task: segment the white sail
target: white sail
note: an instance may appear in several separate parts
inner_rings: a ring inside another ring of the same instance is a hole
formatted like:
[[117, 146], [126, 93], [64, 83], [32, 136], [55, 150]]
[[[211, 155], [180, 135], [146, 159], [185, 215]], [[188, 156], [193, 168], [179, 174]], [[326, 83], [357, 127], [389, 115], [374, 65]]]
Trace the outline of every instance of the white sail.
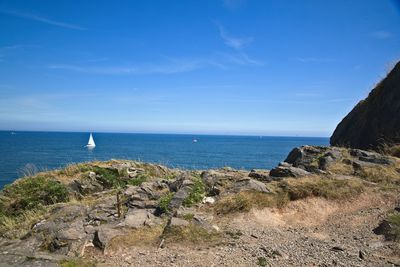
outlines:
[[95, 147], [96, 146], [93, 138], [92, 134], [91, 132], [87, 146], [88, 147]]

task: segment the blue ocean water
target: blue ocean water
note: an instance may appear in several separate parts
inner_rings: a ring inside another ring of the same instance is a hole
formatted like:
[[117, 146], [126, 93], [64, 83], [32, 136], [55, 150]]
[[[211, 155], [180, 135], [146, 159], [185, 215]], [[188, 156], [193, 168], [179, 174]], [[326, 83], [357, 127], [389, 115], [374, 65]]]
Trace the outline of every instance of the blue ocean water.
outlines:
[[[204, 169], [228, 166], [239, 169], [246, 169], [259, 168], [270, 169], [286, 158], [289, 151], [296, 146], [305, 145], [328, 145], [328, 138], [301, 137], [270, 137], [248, 136], [185, 135], [163, 134], [133, 134], [111, 133], [93, 133], [97, 147], [93, 150], [89, 150], [84, 147], [89, 137], [89, 133], [45, 132], [18, 132], [0, 131], [0, 188], [21, 176], [21, 168], [28, 164], [33, 164], [40, 170], [48, 170], [62, 167], [68, 164], [96, 160], [123, 159], [130, 159], [162, 164], [171, 167], [179, 167], [189, 169]], [[192, 142], [195, 138], [198, 142]]]

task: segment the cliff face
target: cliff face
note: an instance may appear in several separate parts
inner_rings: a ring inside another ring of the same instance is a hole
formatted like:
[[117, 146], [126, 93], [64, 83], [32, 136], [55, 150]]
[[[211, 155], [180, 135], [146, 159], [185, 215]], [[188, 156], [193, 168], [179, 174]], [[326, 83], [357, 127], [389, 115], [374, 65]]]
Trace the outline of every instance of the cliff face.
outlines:
[[338, 125], [330, 139], [330, 144], [334, 146], [345, 146], [353, 148], [366, 149], [377, 149], [381, 143], [400, 143], [400, 62], [398, 62], [391, 72], [372, 90], [366, 99], [359, 102], [353, 109]]

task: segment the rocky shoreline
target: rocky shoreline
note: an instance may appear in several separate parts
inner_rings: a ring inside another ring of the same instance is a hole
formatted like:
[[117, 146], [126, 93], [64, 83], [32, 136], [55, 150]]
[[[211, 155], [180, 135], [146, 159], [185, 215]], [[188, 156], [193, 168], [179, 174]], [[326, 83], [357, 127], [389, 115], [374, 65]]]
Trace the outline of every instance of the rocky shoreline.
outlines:
[[237, 170], [226, 168], [214, 170], [194, 171], [168, 168], [164, 166], [132, 161], [91, 162], [68, 166], [64, 169], [41, 173], [20, 179], [3, 190], [0, 195], [1, 215], [0, 266], [112, 266], [135, 266], [141, 264], [152, 266], [291, 266], [295, 264], [325, 266], [392, 266], [400, 263], [400, 253], [397, 232], [400, 228], [392, 222], [399, 208], [400, 162], [398, 158], [364, 150], [333, 147], [303, 146], [292, 150], [284, 162], [271, 170]]

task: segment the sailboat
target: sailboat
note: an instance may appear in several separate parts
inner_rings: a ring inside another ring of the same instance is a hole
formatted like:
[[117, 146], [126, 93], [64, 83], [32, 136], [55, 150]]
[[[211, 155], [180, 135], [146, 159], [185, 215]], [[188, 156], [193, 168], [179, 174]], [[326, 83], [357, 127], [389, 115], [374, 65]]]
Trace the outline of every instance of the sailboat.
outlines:
[[89, 136], [88, 144], [84, 147], [90, 148], [88, 149], [92, 149], [96, 146], [93, 138], [92, 133], [90, 133], [90, 138]]

